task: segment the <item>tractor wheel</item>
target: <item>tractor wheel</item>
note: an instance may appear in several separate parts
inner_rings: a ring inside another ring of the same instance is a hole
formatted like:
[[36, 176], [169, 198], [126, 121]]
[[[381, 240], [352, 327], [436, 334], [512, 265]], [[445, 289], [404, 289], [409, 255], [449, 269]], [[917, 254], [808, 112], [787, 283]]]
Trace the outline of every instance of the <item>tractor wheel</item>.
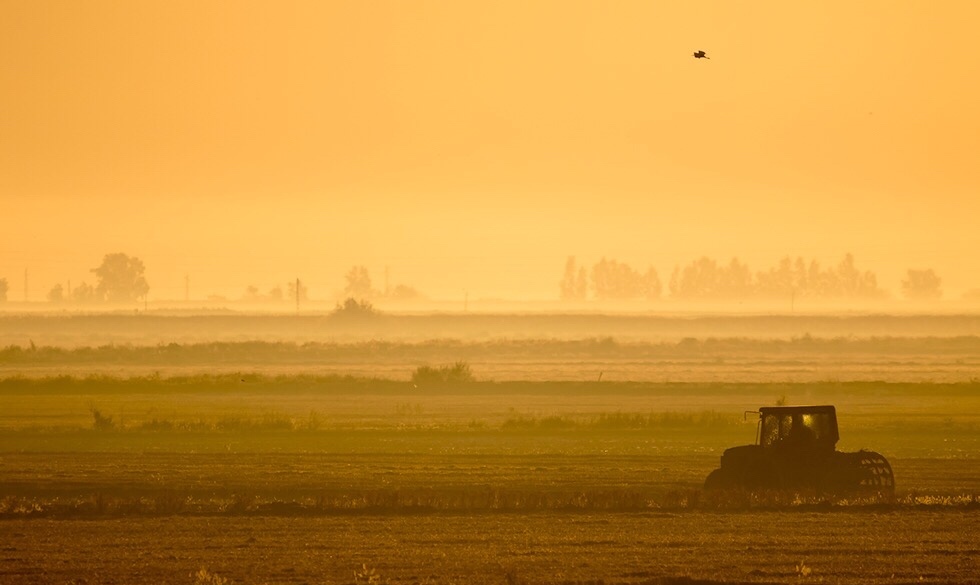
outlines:
[[712, 471], [707, 477], [704, 483], [704, 490], [728, 490], [737, 487], [735, 479], [726, 471], [720, 468]]
[[870, 451], [862, 451], [854, 453], [837, 453], [821, 484], [821, 491], [827, 494], [854, 496], [874, 496], [890, 498], [894, 497], [895, 487], [894, 477], [890, 464], [881, 454]]

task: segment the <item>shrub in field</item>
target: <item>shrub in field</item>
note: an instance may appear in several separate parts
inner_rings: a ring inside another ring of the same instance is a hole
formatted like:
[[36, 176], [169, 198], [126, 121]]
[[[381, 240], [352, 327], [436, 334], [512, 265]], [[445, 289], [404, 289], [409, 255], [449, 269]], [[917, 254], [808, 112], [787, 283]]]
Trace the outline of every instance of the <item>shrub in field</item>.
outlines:
[[319, 430], [324, 426], [325, 422], [321, 414], [315, 410], [310, 410], [307, 419], [296, 426], [299, 429], [309, 431], [314, 431]]
[[379, 585], [381, 582], [381, 578], [374, 567], [368, 567], [366, 563], [363, 563], [360, 569], [354, 569], [354, 579], [356, 584], [375, 585]]
[[235, 417], [224, 417], [216, 421], [214, 429], [219, 431], [234, 432], [275, 431], [287, 431], [294, 430], [294, 424], [291, 418], [278, 413], [267, 413], [258, 419]]
[[411, 380], [413, 384], [435, 384], [466, 383], [476, 381], [470, 368], [469, 364], [463, 361], [458, 361], [450, 366], [443, 366], [436, 368], [428, 366], [420, 366], [413, 372]]
[[229, 585], [231, 580], [221, 577], [215, 573], [210, 571], [206, 568], [202, 567], [198, 572], [194, 574], [195, 580], [195, 585]]
[[378, 312], [369, 301], [365, 300], [359, 301], [352, 297], [348, 297], [342, 304], [338, 303], [331, 315], [341, 318], [363, 318], [376, 316]]
[[92, 408], [91, 413], [93, 417], [93, 428], [98, 431], [105, 431], [112, 430], [115, 426], [112, 416], [103, 415], [99, 409]]
[[537, 430], [546, 431], [570, 430], [582, 426], [573, 419], [563, 416], [553, 415], [539, 418], [519, 416], [519, 417], [507, 419], [501, 426], [502, 430], [525, 431]]

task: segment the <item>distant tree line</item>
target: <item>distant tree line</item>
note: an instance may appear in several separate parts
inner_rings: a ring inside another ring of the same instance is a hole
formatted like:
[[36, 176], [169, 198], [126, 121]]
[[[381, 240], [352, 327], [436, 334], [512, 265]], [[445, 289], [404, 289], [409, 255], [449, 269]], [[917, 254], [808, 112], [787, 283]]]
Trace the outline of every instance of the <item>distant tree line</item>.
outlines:
[[[382, 299], [405, 300], [414, 300], [423, 297], [415, 288], [404, 284], [399, 284], [380, 290], [374, 286], [368, 269], [360, 264], [352, 267], [345, 275], [345, 284], [342, 294], [344, 298], [369, 305], [368, 301]], [[275, 286], [266, 294], [262, 294], [257, 287], [251, 285], [246, 288], [242, 300], [253, 302], [265, 302], [294, 301], [298, 297], [300, 302], [308, 300], [308, 289], [302, 281], [297, 280], [287, 283], [285, 296], [281, 287]]]
[[[777, 265], [754, 273], [748, 265], [734, 258], [725, 265], [705, 256], [684, 266], [677, 265], [671, 274], [667, 287], [670, 298], [686, 300], [777, 299], [796, 298], [827, 299], [881, 299], [887, 297], [887, 292], [880, 288], [875, 273], [857, 268], [853, 255], [848, 254], [835, 266], [823, 266], [816, 260], [784, 257]], [[662, 286], [656, 270], [652, 266], [641, 272], [622, 262], [603, 258], [588, 269], [577, 264], [575, 257], [568, 257], [560, 284], [560, 295], [563, 300], [573, 301], [591, 298], [603, 300], [657, 299], [662, 297]], [[930, 270], [907, 270], [907, 277], [902, 283], [903, 294], [909, 299], [939, 299], [941, 279]]]
[[[99, 266], [90, 270], [94, 275], [96, 280], [95, 285], [83, 282], [74, 287], [55, 284], [47, 294], [47, 300], [54, 303], [71, 302], [84, 304], [95, 303], [130, 303], [146, 299], [149, 291], [149, 285], [144, 275], [146, 266], [139, 258], [122, 253], [105, 254]], [[0, 286], [0, 300], [5, 300], [5, 286]]]
[[[755, 272], [735, 257], [725, 265], [706, 256], [674, 269], [666, 286], [670, 298], [688, 300], [735, 299], [881, 299], [889, 295], [879, 287], [876, 275], [871, 271], [858, 269], [852, 254], [847, 254], [837, 265], [824, 267], [816, 260], [785, 257], [775, 266]], [[643, 272], [615, 259], [602, 258], [590, 268], [578, 265], [575, 257], [569, 256], [560, 284], [560, 298], [565, 301], [656, 299], [664, 297], [663, 285], [656, 269], [649, 265]], [[105, 254], [99, 266], [90, 270], [96, 277], [95, 285], [83, 282], [74, 287], [55, 284], [46, 297], [53, 303], [130, 303], [146, 299], [149, 291], [144, 264], [139, 258], [121, 253]], [[344, 298], [363, 303], [378, 299], [409, 300], [421, 298], [421, 294], [411, 286], [399, 284], [379, 290], [374, 285], [368, 269], [358, 264], [345, 273]], [[909, 269], [901, 283], [902, 295], [911, 300], [936, 300], [942, 297], [941, 278], [931, 269]], [[308, 301], [308, 287], [299, 279], [287, 283], [286, 288], [276, 285], [264, 293], [252, 284], [246, 288], [241, 300], [249, 302]], [[7, 300], [9, 284], [6, 278], [0, 278], [0, 303]], [[973, 297], [980, 297], [980, 291], [972, 291]]]
[[368, 269], [363, 266], [354, 266], [345, 274], [346, 285], [343, 292], [345, 297], [362, 300], [383, 298], [399, 300], [412, 300], [420, 298], [421, 294], [413, 287], [403, 284], [397, 284], [389, 287], [387, 282], [383, 290], [379, 290], [374, 287]]
[[[145, 265], [139, 258], [122, 253], [105, 254], [99, 266], [90, 270], [95, 275], [95, 285], [84, 281], [76, 285], [56, 283], [47, 293], [47, 300], [52, 303], [73, 303], [82, 304], [113, 303], [117, 304], [130, 303], [146, 299], [149, 291], [149, 285], [145, 277]], [[414, 288], [405, 284], [385, 285], [384, 290], [374, 288], [368, 269], [363, 266], [354, 266], [345, 275], [346, 283], [342, 293], [344, 298], [356, 300], [361, 307], [370, 307], [370, 300], [384, 299], [407, 300], [419, 299], [423, 296]], [[247, 286], [241, 298], [247, 302], [304, 302], [309, 300], [308, 286], [297, 278], [284, 286], [276, 285], [264, 292], [254, 285]], [[9, 286], [7, 278], [0, 278], [0, 302], [7, 301]], [[225, 298], [212, 296], [215, 300]]]
[[888, 295], [878, 287], [876, 275], [870, 271], [862, 271], [857, 268], [852, 255], [848, 254], [837, 266], [822, 267], [816, 259], [807, 262], [801, 257], [794, 259], [785, 256], [777, 266], [753, 274], [747, 265], [734, 259], [726, 266], [707, 258], [702, 258], [682, 268], [676, 267], [671, 277], [670, 288], [673, 297], [684, 299], [725, 298], [786, 298], [791, 296], [827, 299], [852, 298], [879, 299]]
[[662, 292], [662, 285], [656, 270], [652, 267], [641, 273], [625, 263], [603, 258], [592, 267], [591, 271], [586, 271], [585, 267], [577, 267], [575, 257], [569, 257], [566, 263], [565, 273], [561, 283], [561, 298], [565, 300], [586, 300], [590, 287], [596, 299], [611, 300], [642, 299], [658, 299]]

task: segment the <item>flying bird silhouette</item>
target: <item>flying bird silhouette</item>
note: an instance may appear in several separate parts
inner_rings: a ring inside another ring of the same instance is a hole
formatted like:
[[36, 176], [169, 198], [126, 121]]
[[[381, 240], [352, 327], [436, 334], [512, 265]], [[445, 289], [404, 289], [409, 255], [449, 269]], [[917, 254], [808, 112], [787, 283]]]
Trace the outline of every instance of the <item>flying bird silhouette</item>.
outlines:
[[700, 50], [693, 53], [694, 58], [700, 59], [702, 58], [707, 59], [711, 59], [705, 53], [705, 51], [701, 50]]

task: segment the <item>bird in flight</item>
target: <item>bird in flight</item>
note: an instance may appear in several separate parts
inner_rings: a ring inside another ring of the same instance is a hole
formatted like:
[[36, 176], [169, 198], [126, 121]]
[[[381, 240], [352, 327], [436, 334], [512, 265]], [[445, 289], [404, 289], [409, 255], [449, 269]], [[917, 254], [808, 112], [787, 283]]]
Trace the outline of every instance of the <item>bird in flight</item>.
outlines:
[[703, 50], [700, 50], [693, 53], [694, 58], [700, 59], [702, 58], [706, 59], [710, 59]]

